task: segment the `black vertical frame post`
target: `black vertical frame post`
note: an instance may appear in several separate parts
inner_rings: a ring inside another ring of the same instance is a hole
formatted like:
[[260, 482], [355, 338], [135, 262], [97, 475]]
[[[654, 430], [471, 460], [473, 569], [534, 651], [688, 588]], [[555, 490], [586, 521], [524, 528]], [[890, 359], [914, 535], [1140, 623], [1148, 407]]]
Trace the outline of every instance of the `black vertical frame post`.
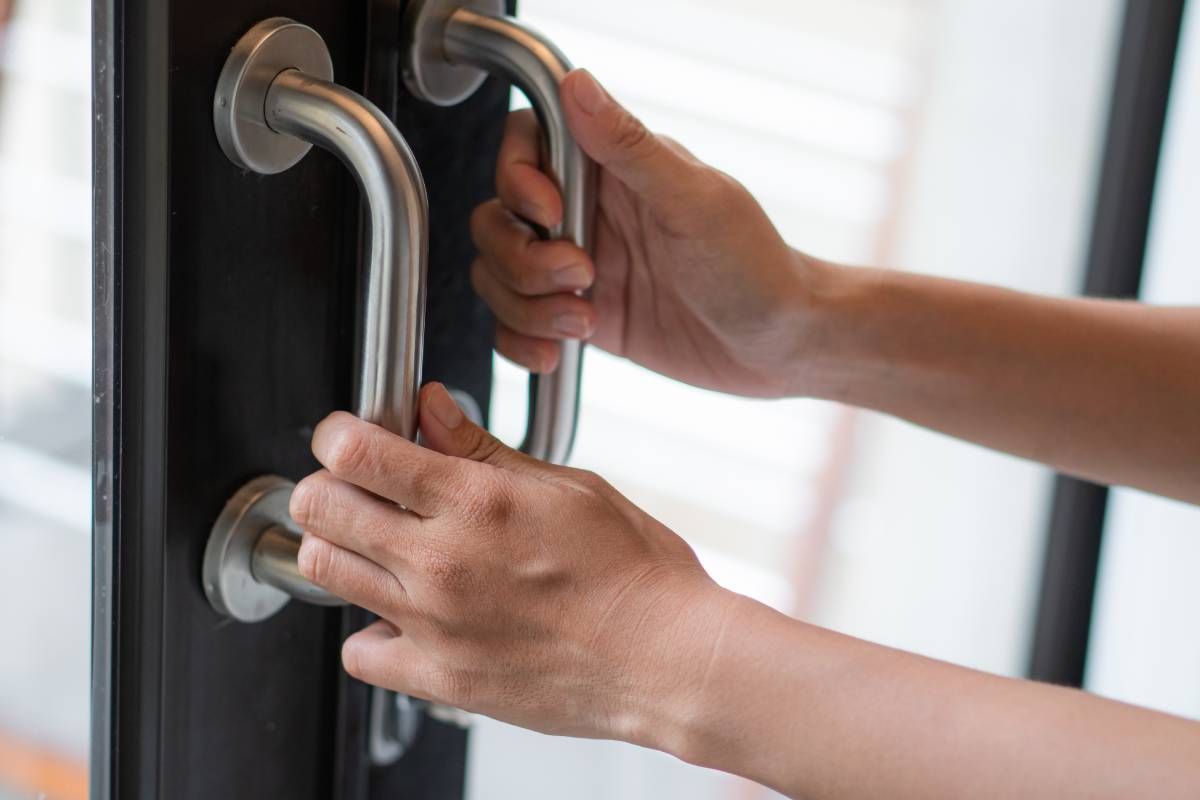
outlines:
[[[1126, 0], [1083, 293], [1094, 297], [1136, 298], [1139, 294], [1169, 98], [1186, 0]], [[1055, 483], [1029, 674], [1032, 679], [1079, 687], [1083, 684], [1109, 492], [1107, 487], [1060, 475]]]
[[[164, 526], [167, 332], [166, 274], [152, 265], [166, 263], [168, 238], [167, 167], [167, 8], [165, 3], [128, 4], [114, 0], [93, 4], [93, 261], [94, 312], [93, 519], [93, 653], [90, 797], [154, 796], [158, 777], [147, 765], [158, 762], [157, 670], [144, 668], [160, 657], [161, 606], [153, 599], [161, 587], [161, 541], [147, 538], [138, 548], [121, 541], [120, 531]], [[127, 48], [129, 39], [142, 44]]]

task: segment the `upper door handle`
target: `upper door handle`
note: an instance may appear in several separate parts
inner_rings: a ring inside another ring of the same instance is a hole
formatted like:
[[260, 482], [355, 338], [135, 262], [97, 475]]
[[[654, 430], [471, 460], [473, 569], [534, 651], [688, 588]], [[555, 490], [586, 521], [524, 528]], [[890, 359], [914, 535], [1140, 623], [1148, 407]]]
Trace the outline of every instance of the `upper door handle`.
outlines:
[[[236, 44], [221, 73], [214, 101], [214, 119], [220, 147], [237, 166], [263, 174], [279, 173], [296, 164], [315, 144], [335, 154], [352, 171], [366, 199], [369, 233], [368, 259], [355, 411], [360, 417], [415, 442], [424, 329], [428, 218], [427, 192], [413, 154], [393, 123], [366, 98], [333, 83], [332, 63], [323, 40], [313, 29], [284, 18], [271, 18], [256, 25]], [[221, 614], [249, 622], [267, 618], [293, 598], [329, 606], [343, 602], [302, 578], [296, 565], [301, 533], [287, 514], [292, 483], [273, 475], [248, 482], [226, 505], [210, 535], [204, 558], [203, 585], [210, 603]]]
[[[506, 14], [504, 0], [410, 0], [405, 17], [404, 81], [416, 96], [441, 106], [455, 105], [470, 96], [491, 72], [499, 74], [521, 89], [531, 102], [546, 138], [549, 174], [559, 184], [564, 203], [564, 221], [550, 232], [551, 237], [569, 239], [588, 253], [592, 252], [597, 170], [572, 137], [562, 111], [558, 87], [572, 66], [560, 50], [543, 35]], [[540, 459], [563, 464], [570, 455], [577, 427], [583, 348], [581, 341], [563, 342], [558, 370], [547, 376], [531, 376], [530, 406], [523, 450]]]

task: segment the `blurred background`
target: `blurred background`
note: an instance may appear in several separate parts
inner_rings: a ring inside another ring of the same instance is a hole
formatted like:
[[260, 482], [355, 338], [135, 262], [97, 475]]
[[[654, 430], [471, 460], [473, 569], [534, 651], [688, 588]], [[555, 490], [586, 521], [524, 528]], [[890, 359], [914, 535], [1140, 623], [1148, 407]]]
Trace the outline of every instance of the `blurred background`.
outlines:
[[[647, 121], [748, 185], [792, 244], [825, 258], [936, 273], [1046, 293], [1069, 294], [1081, 285], [1122, 7], [1120, 0], [668, 0], [654, 1], [522, 0], [520, 11]], [[1022, 676], [1028, 661], [1052, 481], [1046, 470], [873, 415], [813, 401], [759, 402], [727, 398], [662, 380], [594, 350], [588, 352], [581, 431], [573, 463], [597, 472], [691, 542], [718, 581], [801, 618], [868, 639], [999, 673]], [[89, 687], [90, 561], [90, 6], [87, 0], [18, 0], [0, 37], [0, 798], [85, 798]], [[1133, 492], [1117, 491], [1109, 518], [1089, 661], [1088, 687], [1108, 695], [1200, 718], [1200, 580], [1200, 511]], [[738, 780], [619, 744], [544, 737], [480, 718], [474, 726], [468, 775], [471, 798], [765, 798], [770, 794]], [[1200, 302], [1200, 9], [1193, 2], [1186, 24], [1155, 207], [1144, 294], [1153, 303]], [[524, 430], [525, 374], [498, 359], [493, 427], [511, 442]]]

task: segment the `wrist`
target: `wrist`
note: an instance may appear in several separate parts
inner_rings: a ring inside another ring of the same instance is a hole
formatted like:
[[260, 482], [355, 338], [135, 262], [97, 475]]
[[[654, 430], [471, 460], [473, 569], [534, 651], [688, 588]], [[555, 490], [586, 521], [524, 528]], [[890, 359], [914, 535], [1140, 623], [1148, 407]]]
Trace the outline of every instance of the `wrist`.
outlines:
[[673, 603], [656, 602], [650, 615], [656, 618], [655, 624], [644, 628], [633, 648], [641, 654], [631, 676], [636, 687], [622, 716], [624, 722], [614, 738], [664, 752], [689, 761], [688, 754], [697, 748], [708, 725], [709, 705], [712, 701], [711, 669], [723, 656], [726, 635], [736, 616], [739, 596], [717, 585], [701, 571], [698, 581], [682, 591], [671, 592]]
[[870, 359], [879, 351], [869, 343], [878, 322], [877, 306], [879, 298], [887, 293], [886, 281], [888, 273], [879, 270], [843, 266], [811, 257], [797, 251], [796, 288], [789, 295], [787, 326], [796, 335], [790, 353], [790, 361], [781, 371], [787, 378], [786, 395], [854, 403], [853, 388], [856, 377], [870, 369]]
[[710, 582], [708, 589], [695, 597], [686, 615], [675, 615], [674, 629], [662, 639], [670, 656], [662, 661], [653, 680], [645, 684], [649, 690], [643, 693], [631, 742], [665, 752], [693, 765], [732, 771], [751, 756], [740, 751], [753, 746], [737, 718], [739, 704], [746, 699], [744, 682], [756, 680], [747, 671], [747, 658], [761, 667], [765, 650], [757, 652], [769, 632], [781, 623], [795, 623], [772, 609]]
[[703, 646], [677, 652], [670, 686], [655, 695], [640, 719], [646, 736], [637, 742], [672, 755], [687, 763], [738, 775], [785, 793], [795, 773], [805, 773], [803, 764], [812, 748], [811, 721], [799, 709], [817, 709], [819, 695], [837, 682], [837, 676], [848, 672], [845, 648], [834, 645], [844, 637], [820, 631], [749, 598], [719, 589], [707, 611], [711, 622], [697, 639]]

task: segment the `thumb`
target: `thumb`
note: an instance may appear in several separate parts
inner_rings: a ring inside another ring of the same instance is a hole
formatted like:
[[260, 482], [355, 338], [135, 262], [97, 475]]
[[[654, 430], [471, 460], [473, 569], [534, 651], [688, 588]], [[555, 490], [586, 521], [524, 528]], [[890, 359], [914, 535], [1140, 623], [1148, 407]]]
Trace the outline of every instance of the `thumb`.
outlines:
[[694, 164], [652, 132], [634, 115], [615, 101], [587, 70], [577, 68], [564, 78], [560, 87], [561, 99], [569, 127], [576, 140], [585, 153], [635, 193], [642, 196], [652, 204], [662, 203], [678, 197], [681, 190], [695, 173]]
[[449, 456], [466, 459], [517, 472], [531, 472], [546, 465], [505, 445], [485, 430], [467, 418], [443, 384], [434, 382], [423, 387], [420, 393], [419, 423], [424, 444], [433, 450]]

